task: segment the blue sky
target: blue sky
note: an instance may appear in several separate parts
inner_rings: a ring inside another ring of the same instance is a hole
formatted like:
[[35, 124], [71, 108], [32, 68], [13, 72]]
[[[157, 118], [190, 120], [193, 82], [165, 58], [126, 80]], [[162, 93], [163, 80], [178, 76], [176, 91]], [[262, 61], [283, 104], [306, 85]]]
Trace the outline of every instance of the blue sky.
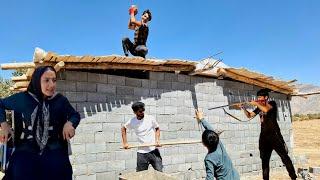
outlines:
[[[286, 80], [298, 79], [299, 83], [308, 83], [319, 85], [320, 70], [318, 70], [320, 65], [320, 0], [271, 0], [267, 1], [251, 0], [145, 0], [132, 0], [139, 8], [139, 20], [142, 11], [148, 7], [152, 12], [153, 18], [151, 22], [148, 43], [149, 52], [148, 56], [160, 58], [172, 58], [198, 60], [212, 55], [218, 52], [223, 51], [217, 58], [222, 58], [227, 65], [235, 67], [243, 67], [277, 77]], [[26, 1], [16, 0], [0, 0], [0, 63], [31, 61], [35, 47], [40, 47], [47, 51], [52, 51], [62, 54], [85, 55], [99, 55], [122, 54], [121, 40], [124, 36], [133, 37], [133, 32], [127, 29], [128, 16], [128, 8], [131, 4], [131, 0], [30, 0]], [[0, 76], [9, 77], [11, 72], [0, 70]]]

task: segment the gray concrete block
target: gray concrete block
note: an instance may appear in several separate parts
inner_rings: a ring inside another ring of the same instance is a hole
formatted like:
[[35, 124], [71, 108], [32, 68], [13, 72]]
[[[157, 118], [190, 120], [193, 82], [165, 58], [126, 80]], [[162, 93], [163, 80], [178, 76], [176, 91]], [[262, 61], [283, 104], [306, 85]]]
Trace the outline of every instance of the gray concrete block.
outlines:
[[165, 81], [169, 81], [173, 82], [178, 81], [178, 74], [172, 73], [165, 73], [164, 75], [164, 79]]
[[76, 88], [77, 92], [95, 92], [97, 91], [97, 87], [96, 83], [80, 82], [76, 82]]
[[157, 84], [157, 88], [159, 89], [163, 89], [170, 90], [172, 88], [171, 83], [173, 82], [162, 81], [158, 81]]
[[67, 99], [71, 102], [83, 102], [87, 100], [87, 96], [85, 92], [65, 92], [65, 95]]
[[125, 170], [125, 160], [118, 160], [114, 161], [107, 161], [107, 171], [120, 171]]
[[94, 142], [97, 143], [111, 142], [115, 142], [115, 133], [113, 132], [96, 132], [95, 134], [95, 138]]
[[84, 175], [76, 176], [75, 180], [96, 180], [96, 174], [92, 174], [94, 175]]
[[73, 175], [76, 176], [83, 175], [87, 174], [87, 165], [85, 164], [75, 164], [72, 166], [73, 170]]
[[76, 91], [76, 82], [71, 81], [59, 80], [55, 83], [57, 83], [56, 85], [56, 89], [57, 91], [61, 91], [62, 92], [67, 91], [71, 92], [72, 91]]
[[102, 93], [92, 93], [88, 92], [87, 95], [87, 101], [90, 102], [103, 103], [107, 102], [107, 99], [106, 94]]
[[110, 172], [97, 173], [96, 176], [96, 180], [109, 180], [107, 179], [113, 180], [118, 178], [118, 177], [115, 172], [116, 171], [112, 171]]
[[155, 80], [160, 81], [164, 80], [164, 73], [162, 72], [150, 72], [149, 77], [150, 80]]
[[87, 164], [87, 170], [88, 174], [94, 174], [103, 172], [107, 171], [107, 162], [105, 161], [101, 161], [103, 162], [96, 162]]
[[149, 95], [149, 89], [141, 88], [134, 88], [134, 94], [135, 96], [139, 96], [148, 97]]
[[116, 94], [116, 86], [111, 84], [97, 84], [97, 92], [109, 94]]
[[105, 142], [101, 143], [103, 142], [99, 143], [88, 143], [85, 145], [86, 149], [86, 153], [101, 153], [106, 152], [106, 144]]
[[131, 78], [127, 78], [126, 76], [125, 80], [125, 84], [126, 86], [135, 87], [142, 87], [142, 83], [141, 79]]
[[88, 82], [98, 83], [102, 83], [107, 84], [108, 82], [108, 75], [106, 74], [92, 73], [88, 73]]
[[87, 72], [73, 71], [65, 71], [65, 74], [66, 80], [71, 81], [88, 81], [88, 74]]
[[116, 89], [116, 94], [119, 95], [134, 95], [134, 89], [135, 88], [131, 87], [117, 86]]
[[178, 74], [178, 82], [189, 83], [190, 83], [190, 78], [191, 80], [190, 76], [181, 74]]
[[120, 76], [108, 75], [108, 84], [112, 84], [120, 86], [124, 86], [125, 84], [125, 78], [124, 76]]

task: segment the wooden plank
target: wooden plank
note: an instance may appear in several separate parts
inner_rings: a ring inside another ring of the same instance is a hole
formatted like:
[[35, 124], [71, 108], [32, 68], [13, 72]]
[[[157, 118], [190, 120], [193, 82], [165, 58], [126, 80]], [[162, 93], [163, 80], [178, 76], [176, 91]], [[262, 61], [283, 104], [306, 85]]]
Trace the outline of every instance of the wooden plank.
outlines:
[[61, 61], [55, 65], [54, 68], [56, 72], [59, 72], [65, 65], [66, 64], [62, 61]]
[[[121, 69], [140, 70], [160, 71], [172, 71], [170, 72], [179, 71], [185, 71], [189, 72], [193, 70], [196, 67], [192, 66], [155, 66], [151, 65], [133, 64], [111, 63], [91, 63], [79, 62], [75, 63], [67, 62], [65, 64], [65, 69]], [[46, 65], [49, 65], [53, 66], [56, 64], [52, 63], [46, 62]]]
[[19, 88], [24, 88], [28, 87], [29, 83], [29, 81], [22, 81], [20, 82], [16, 82], [13, 87], [16, 89]]
[[[193, 144], [200, 143], [203, 141], [199, 140], [191, 140], [187, 141], [180, 141], [168, 142], [164, 142], [160, 143], [160, 146], [177, 145], [184, 144]], [[155, 146], [158, 144], [139, 144], [137, 145], [129, 145], [129, 148], [135, 148], [144, 147]]]
[[291, 89], [285, 89], [281, 88], [269, 83], [261, 81], [254, 79], [249, 78], [245, 76], [234, 73], [230, 71], [227, 70], [229, 69], [219, 68], [217, 72], [218, 75], [221, 76], [228, 77], [235, 80], [258, 86], [265, 88], [266, 88], [279, 92], [286, 94], [292, 94], [293, 92], [293, 90]]
[[1, 69], [5, 70], [14, 69], [32, 68], [35, 68], [36, 66], [34, 62], [24, 62], [20, 63], [11, 63], [1, 64]]
[[29, 78], [24, 74], [21, 76], [19, 76], [11, 77], [12, 82], [13, 81], [26, 81], [31, 79], [27, 79]]
[[35, 70], [36, 69], [30, 68], [29, 68], [26, 73], [26, 75], [28, 78], [29, 79], [30, 77], [30, 80], [33, 73]]

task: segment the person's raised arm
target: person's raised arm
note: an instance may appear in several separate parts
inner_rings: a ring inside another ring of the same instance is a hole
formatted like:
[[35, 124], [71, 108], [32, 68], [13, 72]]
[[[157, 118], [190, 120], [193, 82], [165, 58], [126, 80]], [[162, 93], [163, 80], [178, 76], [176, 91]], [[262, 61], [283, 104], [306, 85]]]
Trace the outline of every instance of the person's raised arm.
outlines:
[[207, 130], [212, 130], [213, 132], [213, 127], [204, 119], [203, 112], [199, 109], [197, 110], [196, 108], [195, 113], [195, 117], [197, 120], [199, 124], [200, 122], [202, 126]]

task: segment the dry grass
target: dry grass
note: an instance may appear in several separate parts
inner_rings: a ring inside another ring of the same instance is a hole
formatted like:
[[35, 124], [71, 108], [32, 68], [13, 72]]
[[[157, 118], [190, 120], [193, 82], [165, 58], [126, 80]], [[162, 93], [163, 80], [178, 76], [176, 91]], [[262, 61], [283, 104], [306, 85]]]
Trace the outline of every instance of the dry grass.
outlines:
[[[293, 129], [294, 143], [293, 156], [307, 156], [307, 162], [303, 164], [295, 164], [295, 168], [302, 167], [306, 168], [311, 166], [315, 166], [320, 167], [320, 119], [315, 119], [317, 120], [313, 120], [297, 121], [293, 122]], [[271, 170], [270, 179], [275, 180], [285, 180], [290, 179], [286, 171], [283, 167], [281, 170]], [[261, 173], [258, 175], [246, 175], [245, 177], [241, 177], [241, 179], [246, 180], [251, 180], [262, 179]], [[320, 179], [320, 176], [314, 178]], [[300, 179], [302, 178], [297, 178]]]

